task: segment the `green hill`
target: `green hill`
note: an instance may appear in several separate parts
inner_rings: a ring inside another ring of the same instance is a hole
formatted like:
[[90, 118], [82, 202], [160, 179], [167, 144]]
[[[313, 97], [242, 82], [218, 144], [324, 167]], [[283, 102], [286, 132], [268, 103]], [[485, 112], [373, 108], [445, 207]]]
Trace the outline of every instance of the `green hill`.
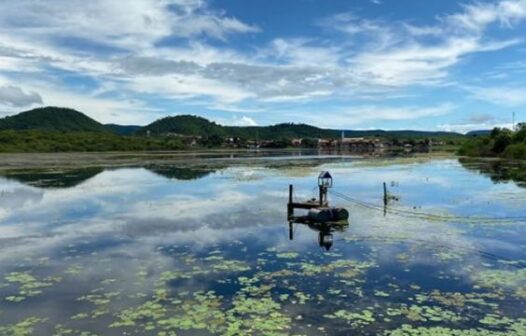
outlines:
[[[166, 117], [158, 120], [140, 129], [137, 134], [145, 134], [148, 130], [152, 136], [159, 135], [173, 134], [203, 136], [217, 135], [221, 136], [236, 137], [247, 139], [254, 139], [258, 136], [260, 139], [273, 140], [287, 138], [339, 138], [342, 130], [324, 129], [305, 124], [285, 123], [269, 126], [222, 126], [201, 117], [189, 115], [178, 115], [180, 116]], [[463, 135], [451, 132], [436, 132], [404, 130], [389, 131], [381, 130], [345, 130], [345, 137], [400, 137], [404, 138], [449, 137], [458, 137]]]
[[292, 138], [331, 138], [338, 137], [339, 132], [338, 131], [323, 129], [309, 125], [303, 124], [283, 123], [278, 125], [256, 127], [258, 126], [238, 127], [226, 127], [224, 128], [229, 136], [232, 136], [244, 138], [254, 138], [257, 136], [261, 139], [269, 139]]
[[185, 135], [202, 135], [213, 134], [224, 135], [224, 131], [223, 127], [202, 117], [187, 115], [177, 115], [179, 116], [166, 117], [158, 120], [142, 128], [138, 132], [138, 134], [144, 134], [148, 132], [153, 135], [169, 134], [169, 133]]
[[0, 130], [34, 130], [49, 131], [72, 132], [110, 132], [102, 124], [75, 110], [66, 108], [49, 107], [35, 109], [0, 119]]
[[[44, 107], [20, 113], [20, 114], [0, 119], [0, 130], [31, 130], [69, 132], [103, 132], [126, 136], [133, 135], [144, 135], [148, 133], [154, 136], [173, 134], [208, 137], [212, 135], [223, 137], [237, 137], [245, 139], [251, 139], [272, 140], [296, 138], [339, 138], [342, 130], [325, 129], [305, 124], [285, 123], [268, 126], [223, 126], [202, 117], [190, 115], [181, 115], [165, 117], [143, 127], [139, 126], [127, 126], [115, 124], [104, 125], [73, 109], [54, 107]], [[434, 132], [403, 130], [399, 131], [372, 130], [345, 130], [345, 137], [390, 137], [415, 138], [461, 136], [457, 133], [443, 132]]]
[[262, 139], [271, 139], [301, 137], [332, 137], [337, 136], [338, 132], [331, 130], [327, 130], [308, 125], [302, 124], [285, 123], [276, 125], [259, 127], [260, 126], [248, 126], [244, 127], [232, 126], [224, 126], [220, 125], [201, 117], [189, 115], [177, 115], [179, 116], [167, 117], [158, 120], [140, 129], [137, 134], [145, 134], [149, 131], [151, 135], [160, 135], [173, 134], [203, 136], [218, 135], [222, 136], [239, 137], [249, 139], [258, 137]]

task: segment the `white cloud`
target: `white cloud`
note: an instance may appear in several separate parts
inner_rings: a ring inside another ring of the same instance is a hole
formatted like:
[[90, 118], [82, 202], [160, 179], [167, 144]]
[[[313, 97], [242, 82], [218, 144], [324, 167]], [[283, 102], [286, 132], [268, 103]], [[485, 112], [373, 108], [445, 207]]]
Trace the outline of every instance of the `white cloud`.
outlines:
[[[340, 13], [315, 22], [329, 33], [315, 37], [275, 37], [265, 45], [258, 45], [256, 49], [235, 49], [227, 43], [231, 34], [257, 33], [261, 28], [213, 9], [206, 0], [138, 0], [131, 2], [104, 0], [58, 0], [54, 1], [20, 0], [15, 2], [0, 2], [0, 72], [6, 79], [0, 85], [23, 88], [25, 95], [30, 88], [46, 104], [64, 99], [57, 104], [82, 108], [107, 122], [112, 114], [121, 117], [130, 112], [129, 121], [138, 120], [138, 112], [147, 110], [146, 103], [120, 98], [101, 98], [96, 95], [109, 92], [124, 92], [123, 96], [153, 96], [165, 99], [193, 101], [205, 97], [208, 107], [240, 113], [268, 111], [272, 104], [286, 103], [290, 104], [342, 97], [357, 99], [400, 96], [415, 86], [435, 86], [450, 81], [452, 69], [474, 54], [497, 51], [516, 45], [522, 41], [512, 36], [490, 39], [486, 31], [491, 24], [507, 30], [526, 19], [526, 0], [502, 0], [490, 3], [473, 3], [463, 6], [459, 12], [441, 16], [436, 20], [425, 25], [362, 18], [354, 13]], [[53, 91], [41, 83], [57, 77], [50, 69], [71, 72], [76, 75], [89, 76], [100, 87], [81, 90], [64, 83], [53, 82]], [[499, 99], [511, 106], [524, 103], [516, 92], [510, 92]], [[404, 114], [392, 107], [391, 113], [378, 114], [378, 120]], [[478, 97], [491, 97], [495, 92], [472, 93]], [[27, 80], [31, 75], [40, 78], [38, 86]], [[219, 40], [222, 46], [218, 47], [205, 42], [211, 39]], [[166, 41], [184, 41], [175, 46]]]
[[443, 20], [449, 24], [452, 29], [463, 32], [468, 31], [475, 33], [479, 33], [485, 29], [492, 23], [498, 22], [506, 26], [510, 26], [526, 18], [526, 0], [501, 0], [501, 1], [485, 3], [478, 2], [472, 4], [464, 5], [464, 11], [443, 17]]
[[372, 120], [410, 120], [444, 115], [453, 111], [455, 107], [449, 103], [444, 103], [444, 104], [424, 108], [412, 106], [402, 107], [390, 107], [368, 106], [362, 106], [347, 112], [345, 114], [351, 118], [351, 123], [356, 124]]
[[344, 109], [325, 110], [321, 113], [310, 113], [307, 115], [301, 115], [292, 113], [286, 115], [292, 120], [295, 120], [301, 117], [309, 123], [314, 124], [320, 127], [331, 128], [350, 128], [365, 123], [377, 121], [391, 121], [412, 120], [435, 117], [445, 115], [455, 111], [456, 106], [450, 103], [443, 104], [427, 107], [411, 106], [391, 107], [387, 106], [367, 105], [351, 107]]
[[231, 33], [257, 32], [258, 28], [241, 22], [234, 18], [225, 17], [222, 13], [208, 10], [204, 1], [158, 0], [136, 0], [129, 2], [125, 2], [109, 0], [94, 0], [90, 1], [76, 0], [58, 0], [43, 2], [35, 0], [21, 0], [14, 2], [0, 2], [0, 18], [1, 26], [5, 29], [17, 29], [17, 35], [42, 38], [52, 40], [63, 37], [69, 37], [81, 38], [113, 47], [118, 47], [131, 50], [149, 47], [164, 37], [175, 36], [187, 37], [203, 35], [222, 39]]
[[231, 85], [226, 84], [214, 79], [210, 79], [197, 75], [187, 75], [173, 74], [175, 75], [151, 76], [141, 76], [130, 79], [130, 88], [135, 91], [140, 92], [154, 94], [161, 94], [174, 99], [178, 99], [183, 98], [187, 99], [202, 96], [210, 96], [216, 99], [220, 102], [229, 103], [234, 103], [252, 97], [252, 93]]
[[104, 123], [137, 124], [141, 125], [146, 124], [161, 116], [160, 111], [146, 105], [142, 101], [131, 99], [115, 99], [96, 97], [65, 90], [59, 90], [52, 87], [39, 86], [33, 88], [40, 92], [44, 98], [43, 104], [51, 106], [66, 106], [85, 113], [99, 122]]
[[242, 116], [240, 117], [235, 117], [231, 119], [218, 118], [214, 118], [216, 122], [222, 125], [229, 126], [256, 126], [258, 125], [256, 121], [252, 118], [246, 116]]
[[30, 106], [34, 104], [42, 104], [42, 100], [41, 96], [37, 93], [33, 92], [24, 92], [21, 88], [14, 86], [0, 86], [0, 105], [6, 105], [10, 107], [17, 107], [17, 108]]
[[464, 89], [471, 93], [473, 98], [484, 101], [499, 105], [510, 107], [514, 107], [526, 105], [526, 87], [508, 87], [504, 86], [494, 87], [484, 87], [464, 86], [460, 86]]
[[452, 132], [462, 133], [466, 133], [470, 131], [481, 130], [489, 130], [495, 127], [506, 128], [512, 129], [512, 123], [460, 123], [452, 124], [441, 124], [437, 126], [438, 129], [443, 131]]

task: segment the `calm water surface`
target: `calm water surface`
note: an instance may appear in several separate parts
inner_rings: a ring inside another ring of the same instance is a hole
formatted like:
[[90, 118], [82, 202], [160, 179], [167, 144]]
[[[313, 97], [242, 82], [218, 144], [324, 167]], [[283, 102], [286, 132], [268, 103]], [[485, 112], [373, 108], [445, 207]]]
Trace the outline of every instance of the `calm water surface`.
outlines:
[[[526, 335], [526, 192], [519, 179], [522, 167], [504, 167], [474, 160], [460, 162], [456, 159], [412, 160], [341, 160], [274, 166], [261, 162], [194, 169], [160, 165], [118, 169], [86, 168], [67, 171], [23, 171], [5, 173], [0, 182], [0, 335], [401, 335]], [[331, 231], [299, 224], [290, 227], [286, 220], [287, 186], [294, 183], [298, 200], [316, 196], [317, 173], [328, 169], [334, 177], [334, 193], [329, 196], [332, 205], [346, 207], [350, 213], [350, 224]], [[383, 212], [382, 184], [385, 180], [396, 200]]]

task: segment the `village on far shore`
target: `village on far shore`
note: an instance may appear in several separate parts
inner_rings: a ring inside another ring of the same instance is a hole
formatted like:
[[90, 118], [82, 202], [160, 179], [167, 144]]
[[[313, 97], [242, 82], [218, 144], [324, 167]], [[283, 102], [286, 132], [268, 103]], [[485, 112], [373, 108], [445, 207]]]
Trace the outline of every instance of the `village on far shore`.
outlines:
[[[271, 139], [254, 139], [248, 140], [238, 137], [218, 137], [217, 141], [218, 145], [231, 148], [259, 149], [283, 148], [291, 147], [295, 148], [339, 149], [352, 152], [380, 152], [388, 150], [401, 149], [408, 151], [424, 151], [428, 150], [432, 147], [438, 147], [448, 145], [447, 141], [443, 139], [415, 138], [402, 139], [397, 137], [386, 138], [376, 137], [347, 137], [342, 131], [342, 137], [337, 139], [333, 138], [297, 138], [273, 140]], [[196, 146], [203, 140], [202, 136], [185, 135], [174, 133], [166, 133], [162, 136], [181, 138], [188, 146]]]

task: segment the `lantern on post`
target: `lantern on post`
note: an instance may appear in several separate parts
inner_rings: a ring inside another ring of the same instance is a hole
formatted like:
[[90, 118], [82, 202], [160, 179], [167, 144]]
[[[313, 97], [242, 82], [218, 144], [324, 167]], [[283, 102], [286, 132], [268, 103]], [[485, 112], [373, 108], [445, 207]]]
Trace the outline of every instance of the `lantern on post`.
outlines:
[[328, 206], [327, 205], [327, 190], [328, 188], [332, 188], [332, 178], [331, 174], [327, 171], [323, 171], [319, 174], [318, 178], [319, 194], [319, 203], [320, 207]]

